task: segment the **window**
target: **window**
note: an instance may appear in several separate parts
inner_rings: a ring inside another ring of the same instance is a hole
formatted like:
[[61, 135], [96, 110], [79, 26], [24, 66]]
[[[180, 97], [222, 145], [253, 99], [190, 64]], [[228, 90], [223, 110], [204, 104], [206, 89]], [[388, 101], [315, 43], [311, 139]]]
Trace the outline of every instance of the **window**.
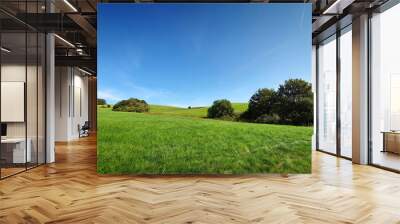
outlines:
[[400, 65], [399, 61], [400, 43], [400, 27], [397, 25], [400, 20], [400, 6], [399, 4], [381, 13], [374, 15], [371, 20], [372, 47], [371, 52], [372, 63], [371, 80], [371, 114], [371, 141], [372, 139], [371, 158], [373, 164], [393, 169], [400, 170], [400, 105], [399, 101], [400, 97]]
[[332, 153], [336, 153], [336, 83], [336, 36], [333, 36], [318, 46], [318, 54], [318, 122], [318, 149]]
[[352, 37], [351, 26], [350, 26], [341, 31], [340, 42], [340, 145], [340, 150], [341, 156], [352, 158]]

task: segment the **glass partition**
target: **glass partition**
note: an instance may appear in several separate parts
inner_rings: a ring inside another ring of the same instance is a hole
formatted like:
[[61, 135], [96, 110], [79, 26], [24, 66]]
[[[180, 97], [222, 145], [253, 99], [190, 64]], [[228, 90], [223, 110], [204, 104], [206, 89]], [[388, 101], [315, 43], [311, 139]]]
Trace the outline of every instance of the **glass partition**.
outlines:
[[372, 59], [371, 86], [371, 119], [371, 138], [372, 142], [371, 155], [371, 162], [376, 165], [396, 170], [400, 170], [400, 80], [400, 65], [399, 61], [400, 43], [400, 29], [398, 23], [400, 20], [400, 3], [384, 12], [373, 16], [371, 20]]
[[26, 170], [26, 163], [31, 161], [31, 150], [27, 150], [26, 137], [26, 112], [25, 108], [26, 90], [26, 79], [27, 69], [26, 62], [27, 58], [26, 45], [26, 32], [4, 33], [1, 34], [1, 45], [2, 49], [1, 64], [1, 105], [0, 109], [1, 113], [1, 161], [2, 166], [1, 175], [4, 177]]
[[[1, 95], [0, 100], [1, 139], [0, 150], [0, 177], [1, 179], [37, 166], [37, 165], [45, 163], [45, 65], [46, 55], [45, 48], [46, 40], [44, 34], [30, 26], [10, 16], [0, 12], [0, 45], [1, 49], [0, 68], [0, 91]], [[23, 12], [35, 13], [43, 11], [43, 1], [21, 1], [17, 3], [18, 8], [17, 13], [25, 13]], [[10, 2], [7, 6], [12, 7], [16, 6], [15, 2]], [[0, 6], [6, 6], [3, 1]]]
[[38, 47], [37, 49], [38, 41], [38, 36], [36, 32], [27, 32], [27, 51], [28, 55], [27, 60], [27, 91], [26, 105], [27, 117], [27, 149], [30, 153], [31, 158], [27, 165], [28, 168], [36, 166], [38, 158], [37, 135], [38, 130], [37, 129], [38, 125], [37, 124], [38, 120], [37, 119], [38, 115], [37, 106], [37, 94], [38, 90], [37, 86], [38, 72]]
[[336, 91], [336, 75], [337, 77], [336, 68], [336, 36], [332, 36], [332, 37], [321, 43], [318, 48], [318, 109], [318, 149], [327, 152], [336, 154]]
[[38, 63], [37, 67], [38, 71], [37, 78], [37, 150], [38, 154], [37, 159], [38, 164], [44, 164], [46, 159], [45, 142], [45, 103], [46, 95], [45, 97], [46, 92], [45, 90], [46, 86], [45, 81], [46, 81], [45, 76], [46, 54], [45, 49], [46, 41], [44, 33], [38, 33]]

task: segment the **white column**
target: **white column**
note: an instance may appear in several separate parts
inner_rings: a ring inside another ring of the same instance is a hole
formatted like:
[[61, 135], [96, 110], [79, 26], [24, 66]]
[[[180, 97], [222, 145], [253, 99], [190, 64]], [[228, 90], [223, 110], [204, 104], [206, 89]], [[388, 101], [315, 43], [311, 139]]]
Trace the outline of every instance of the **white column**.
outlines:
[[54, 143], [55, 123], [55, 43], [53, 34], [47, 34], [46, 39], [47, 50], [46, 55], [47, 64], [46, 79], [46, 111], [46, 146], [47, 144], [46, 153], [46, 162], [51, 163], [55, 161], [55, 147]]
[[362, 15], [354, 19], [353, 18], [352, 31], [352, 64], [353, 62], [352, 71], [352, 92], [353, 96], [352, 105], [352, 159], [354, 163], [361, 164], [368, 164], [368, 15]]

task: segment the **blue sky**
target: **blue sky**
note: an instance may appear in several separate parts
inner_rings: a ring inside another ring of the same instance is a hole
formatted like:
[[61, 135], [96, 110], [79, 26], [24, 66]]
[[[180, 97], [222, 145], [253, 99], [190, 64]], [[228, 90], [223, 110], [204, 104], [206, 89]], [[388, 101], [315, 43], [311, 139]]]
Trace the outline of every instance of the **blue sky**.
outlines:
[[300, 78], [311, 81], [311, 4], [100, 4], [98, 14], [98, 80], [99, 84], [98, 97], [104, 98], [110, 103], [131, 97], [143, 99], [152, 104], [172, 105], [185, 107], [210, 105], [214, 100], [226, 98], [234, 102], [246, 102], [257, 89], [266, 87], [275, 88], [289, 78]]

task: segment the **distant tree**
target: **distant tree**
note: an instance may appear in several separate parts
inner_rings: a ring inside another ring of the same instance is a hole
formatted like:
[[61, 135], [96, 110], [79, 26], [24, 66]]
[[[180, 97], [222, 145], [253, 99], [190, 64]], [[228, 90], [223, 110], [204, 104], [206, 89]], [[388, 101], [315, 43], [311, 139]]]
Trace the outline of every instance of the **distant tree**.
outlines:
[[311, 84], [301, 79], [289, 79], [284, 82], [284, 84], [280, 85], [277, 91], [266, 88], [260, 89], [251, 97], [247, 111], [241, 114], [240, 119], [242, 120], [260, 123], [271, 123], [273, 124], [280, 123], [298, 125], [311, 125], [313, 121], [313, 95], [311, 87]]
[[189, 106], [188, 105], [188, 109], [191, 109], [193, 107]]
[[115, 111], [134, 112], [139, 112], [139, 113], [143, 112], [147, 112], [149, 111], [149, 107], [146, 101], [135, 98], [128, 98], [130, 99], [120, 101], [113, 106], [112, 110]]
[[212, 118], [220, 118], [233, 117], [234, 115], [234, 110], [230, 101], [225, 99], [220, 99], [222, 100], [217, 100], [213, 102], [213, 104], [209, 109], [208, 107], [208, 112], [207, 117]]
[[290, 79], [286, 80], [284, 84], [279, 86], [277, 93], [279, 99], [276, 103], [276, 105], [274, 108], [274, 112], [278, 114], [282, 122], [285, 123], [299, 125], [308, 125], [312, 124], [313, 120], [313, 96], [311, 84], [301, 79]]
[[275, 90], [267, 88], [262, 88], [264, 89], [258, 89], [256, 93], [252, 95], [252, 96], [249, 101], [248, 109], [244, 115], [242, 116], [249, 118], [247, 119], [254, 120], [258, 118], [258, 117], [262, 115], [271, 114], [273, 111], [274, 106], [277, 100], [277, 94]]
[[97, 105], [106, 105], [107, 104], [105, 99], [98, 98], [97, 101]]

